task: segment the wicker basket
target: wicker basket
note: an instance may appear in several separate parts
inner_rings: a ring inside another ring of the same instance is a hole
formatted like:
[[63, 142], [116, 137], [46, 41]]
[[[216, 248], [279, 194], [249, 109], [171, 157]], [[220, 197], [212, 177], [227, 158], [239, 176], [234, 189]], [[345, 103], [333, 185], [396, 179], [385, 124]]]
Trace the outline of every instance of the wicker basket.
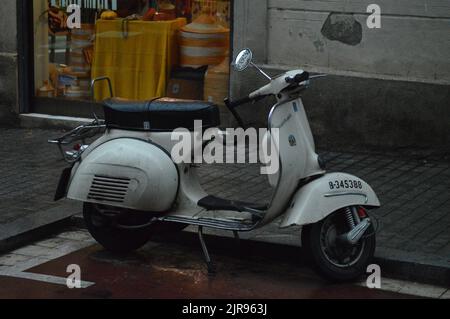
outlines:
[[224, 99], [228, 96], [229, 92], [229, 79], [230, 71], [229, 60], [230, 59], [226, 58], [221, 64], [217, 66], [213, 66], [209, 67], [207, 72], [205, 76], [204, 95], [204, 99], [210, 102], [215, 103], [219, 105], [224, 105]]
[[192, 67], [197, 68], [206, 65], [217, 65], [223, 62], [229, 51], [229, 44], [230, 34], [229, 29], [223, 27], [218, 24], [213, 16], [207, 14], [203, 14], [197, 18], [194, 22], [182, 28], [180, 35], [181, 65], [184, 67]]

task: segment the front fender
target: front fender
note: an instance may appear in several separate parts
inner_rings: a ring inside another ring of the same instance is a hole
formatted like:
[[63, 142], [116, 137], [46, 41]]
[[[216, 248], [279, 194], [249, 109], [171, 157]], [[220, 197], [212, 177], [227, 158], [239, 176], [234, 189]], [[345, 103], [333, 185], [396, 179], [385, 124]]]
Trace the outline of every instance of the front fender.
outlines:
[[282, 222], [280, 227], [287, 227], [295, 225], [299, 226], [318, 222], [337, 210], [349, 206], [380, 207], [379, 199], [373, 190], [366, 182], [359, 178], [349, 174], [343, 173], [329, 173], [307, 184], [298, 190], [294, 196]]

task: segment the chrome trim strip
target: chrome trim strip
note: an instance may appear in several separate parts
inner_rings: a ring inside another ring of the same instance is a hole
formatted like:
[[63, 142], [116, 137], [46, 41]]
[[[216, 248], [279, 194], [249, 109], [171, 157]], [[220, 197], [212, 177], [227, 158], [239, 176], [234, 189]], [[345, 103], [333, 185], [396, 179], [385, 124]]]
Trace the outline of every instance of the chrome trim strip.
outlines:
[[[273, 205], [273, 202], [276, 196], [279, 189], [280, 184], [283, 172], [283, 167], [281, 158], [281, 154], [279, 154], [279, 174], [276, 187], [275, 188], [272, 194], [272, 196], [267, 210], [266, 213], [270, 211]], [[271, 109], [268, 116], [268, 128], [270, 135], [271, 141], [272, 139], [271, 131], [273, 127], [272, 122], [272, 118], [276, 110], [282, 103], [278, 102], [271, 108]], [[280, 145], [277, 145], [278, 150], [279, 152]]]
[[190, 225], [202, 226], [217, 229], [236, 231], [245, 232], [253, 230], [256, 228], [261, 220], [256, 221], [254, 224], [247, 224], [236, 222], [230, 221], [230, 222], [204, 218], [200, 219], [196, 219], [187, 217], [186, 218], [182, 217], [169, 216], [165, 217], [161, 217], [159, 220], [166, 222], [175, 222], [182, 223]]
[[[278, 108], [279, 107], [286, 103], [289, 103], [298, 99], [300, 96], [297, 97], [279, 101], [274, 105], [273, 105], [269, 113], [268, 118], [268, 128], [270, 135], [271, 133], [272, 128], [276, 128], [277, 127], [273, 126], [272, 119], [272, 118]], [[282, 163], [281, 154], [279, 150], [281, 145], [277, 145], [279, 153], [279, 174], [277, 184], [272, 194], [271, 200], [267, 210], [266, 213], [270, 211], [273, 205], [273, 202], [277, 195], [280, 185], [283, 173], [283, 167]]]
[[365, 203], [369, 202], [368, 201], [368, 197], [365, 193], [349, 192], [342, 192], [338, 193], [330, 193], [324, 194], [324, 197], [328, 197], [327, 198], [331, 197], [344, 196], [353, 195], [357, 196], [361, 196], [365, 197]]

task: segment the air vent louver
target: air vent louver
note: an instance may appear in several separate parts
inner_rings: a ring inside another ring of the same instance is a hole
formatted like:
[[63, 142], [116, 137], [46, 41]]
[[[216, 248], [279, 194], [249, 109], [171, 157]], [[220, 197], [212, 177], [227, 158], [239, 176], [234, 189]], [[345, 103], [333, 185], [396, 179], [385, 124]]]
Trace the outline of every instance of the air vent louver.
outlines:
[[105, 201], [115, 203], [123, 203], [125, 199], [131, 180], [126, 178], [116, 178], [112, 177], [100, 176], [96, 175], [93, 180], [90, 189], [88, 196], [88, 199], [101, 201]]

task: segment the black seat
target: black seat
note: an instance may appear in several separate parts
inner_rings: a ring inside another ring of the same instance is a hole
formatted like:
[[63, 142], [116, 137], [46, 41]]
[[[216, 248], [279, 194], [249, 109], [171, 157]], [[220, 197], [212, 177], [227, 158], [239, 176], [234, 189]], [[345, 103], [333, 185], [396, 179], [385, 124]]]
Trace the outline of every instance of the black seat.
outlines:
[[159, 132], [170, 132], [178, 128], [185, 128], [191, 131], [194, 131], [194, 121], [201, 120], [203, 129], [220, 126], [220, 117], [217, 105], [209, 102], [184, 100], [163, 98], [145, 101], [138, 101], [113, 98], [103, 101], [106, 126], [109, 128], [115, 128], [131, 130], [137, 130]]

